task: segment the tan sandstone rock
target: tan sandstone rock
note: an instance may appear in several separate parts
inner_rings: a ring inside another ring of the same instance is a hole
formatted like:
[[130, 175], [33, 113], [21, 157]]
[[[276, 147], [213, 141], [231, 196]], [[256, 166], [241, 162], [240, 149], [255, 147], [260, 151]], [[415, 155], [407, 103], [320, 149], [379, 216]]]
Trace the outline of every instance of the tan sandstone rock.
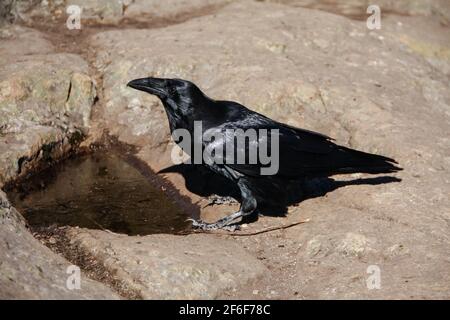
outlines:
[[80, 249], [96, 259], [107, 270], [129, 290], [136, 292], [137, 296], [146, 299], [212, 299], [217, 297], [220, 293], [234, 289], [260, 277], [267, 271], [260, 261], [253, 257], [233, 241], [221, 239], [212, 235], [194, 235], [184, 236], [162, 235], [154, 235], [139, 237], [132, 237], [101, 231], [70, 228], [66, 234], [70, 240], [73, 247]]
[[[448, 297], [449, 260], [448, 217], [449, 198], [444, 195], [449, 189], [450, 149], [449, 84], [445, 69], [439, 69], [420, 48], [399, 39], [413, 31], [401, 31], [396, 26], [397, 21], [387, 21], [380, 31], [369, 31], [365, 23], [325, 12], [268, 3], [244, 1], [229, 4], [216, 13], [165, 28], [112, 31], [97, 34], [91, 38], [98, 52], [96, 64], [104, 76], [105, 107], [100, 120], [120, 140], [143, 147], [139, 156], [156, 170], [169, 166], [171, 149], [166, 116], [157, 98], [127, 88], [126, 83], [132, 79], [145, 76], [178, 77], [195, 81], [211, 98], [238, 101], [252, 109], [286, 123], [322, 132], [336, 138], [338, 143], [393, 157], [406, 169], [398, 175], [402, 182], [381, 184], [382, 180], [359, 176], [335, 177], [344, 180], [352, 180], [326, 196], [303, 201], [292, 218], [311, 218], [312, 222], [305, 225], [300, 232], [288, 231], [287, 237], [306, 244], [317, 235], [327, 235], [327, 242], [312, 242], [299, 252], [296, 267], [296, 281], [273, 284], [275, 276], [268, 287], [279, 286], [276, 292], [286, 292], [294, 287], [305, 297], [323, 298], [350, 297]], [[367, 266], [379, 265], [384, 275], [383, 290], [368, 290], [365, 282]], [[387, 249], [399, 243], [410, 249], [408, 255], [385, 255]], [[180, 190], [197, 202], [198, 196], [188, 192], [176, 174], [166, 174]], [[232, 210], [225, 205], [211, 210], [204, 209], [201, 215], [206, 219]], [[272, 244], [273, 238], [267, 236], [266, 245]], [[447, 42], [436, 40], [442, 47]], [[260, 250], [268, 252], [262, 244]]]
[[117, 299], [120, 297], [106, 286], [91, 280], [81, 274], [80, 283], [80, 290], [67, 285], [68, 279], [72, 273], [68, 273], [71, 263], [51, 251], [36, 240], [26, 228], [23, 220], [15, 209], [8, 202], [4, 193], [0, 190], [0, 232], [1, 236], [0, 247], [0, 299]]

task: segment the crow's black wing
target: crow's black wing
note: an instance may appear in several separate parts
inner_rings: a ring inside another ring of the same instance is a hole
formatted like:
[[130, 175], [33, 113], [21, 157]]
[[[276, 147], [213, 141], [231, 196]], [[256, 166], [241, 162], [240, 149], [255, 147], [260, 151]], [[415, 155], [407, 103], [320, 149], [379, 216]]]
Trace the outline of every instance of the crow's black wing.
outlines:
[[[329, 171], [330, 162], [326, 157], [337, 147], [327, 137], [305, 130], [289, 127], [271, 120], [258, 117], [250, 121], [240, 122], [234, 123], [227, 126], [244, 130], [253, 129], [258, 132], [262, 129], [266, 129], [267, 133], [266, 138], [259, 136], [258, 144], [258, 148], [262, 147], [262, 143], [266, 144], [269, 158], [273, 161], [277, 161], [278, 166], [277, 176], [288, 177], [294, 177], [306, 175], [310, 173], [321, 171]], [[271, 164], [262, 164], [259, 157], [257, 163], [249, 163], [249, 154], [252, 147], [252, 143], [239, 144], [235, 142], [234, 147], [235, 154], [241, 153], [245, 155], [246, 163], [236, 163], [236, 157], [233, 162], [226, 162], [225, 165], [243, 174], [251, 176], [260, 176], [262, 167], [267, 167]], [[276, 152], [275, 142], [278, 146], [278, 152]], [[273, 135], [278, 135], [278, 143], [276, 137]]]
[[[258, 131], [262, 129], [267, 129], [267, 144], [272, 162], [278, 154], [278, 170], [275, 176], [290, 178], [312, 175], [325, 175], [343, 172], [366, 172], [373, 173], [397, 171], [399, 169], [390, 163], [395, 161], [386, 157], [370, 154], [336, 145], [331, 138], [318, 133], [289, 126], [278, 122], [238, 105], [239, 109], [232, 111], [232, 116], [222, 125], [220, 129], [241, 129], [245, 131], [251, 129]], [[236, 171], [249, 176], [261, 176], [261, 168], [269, 166], [261, 163], [258, 158], [257, 163], [250, 163], [246, 157], [246, 163], [237, 163], [236, 158], [232, 160], [224, 159], [224, 165]], [[241, 145], [234, 143], [234, 154], [243, 153], [248, 156], [252, 143]], [[278, 152], [272, 152], [271, 144], [276, 142], [275, 132], [270, 130], [276, 130], [278, 134]], [[233, 138], [227, 134], [223, 141], [216, 141], [215, 144], [223, 143]], [[261, 139], [253, 144], [257, 143], [259, 148], [261, 145]]]

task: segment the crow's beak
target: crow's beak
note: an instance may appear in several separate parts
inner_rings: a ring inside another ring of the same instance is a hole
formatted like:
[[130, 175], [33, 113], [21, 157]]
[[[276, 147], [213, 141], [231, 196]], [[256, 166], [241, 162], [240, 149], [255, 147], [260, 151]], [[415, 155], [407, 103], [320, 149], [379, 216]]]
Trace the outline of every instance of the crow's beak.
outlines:
[[165, 87], [165, 81], [164, 79], [152, 78], [139, 78], [141, 79], [136, 79], [129, 82], [128, 82], [127, 86], [138, 90], [147, 92], [151, 94], [156, 95], [159, 97], [163, 97], [166, 96]]

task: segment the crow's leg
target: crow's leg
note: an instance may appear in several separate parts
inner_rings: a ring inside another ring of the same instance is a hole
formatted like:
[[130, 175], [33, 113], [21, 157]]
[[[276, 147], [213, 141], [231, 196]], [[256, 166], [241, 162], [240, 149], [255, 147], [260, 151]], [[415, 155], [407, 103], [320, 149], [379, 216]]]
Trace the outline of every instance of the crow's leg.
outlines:
[[236, 212], [224, 217], [213, 223], [206, 223], [200, 220], [198, 221], [192, 219], [192, 226], [195, 228], [199, 228], [205, 230], [212, 230], [221, 229], [234, 230], [236, 226], [229, 226], [233, 223], [237, 222], [236, 220], [240, 220], [245, 216], [249, 215], [254, 212], [257, 206], [257, 202], [251, 191], [241, 179], [237, 182], [241, 192], [242, 200], [240, 210]]
[[213, 194], [215, 195], [212, 195], [207, 198], [209, 202], [206, 206], [208, 206], [224, 204], [230, 205], [237, 202], [233, 197], [229, 196], [223, 196], [223, 197]]

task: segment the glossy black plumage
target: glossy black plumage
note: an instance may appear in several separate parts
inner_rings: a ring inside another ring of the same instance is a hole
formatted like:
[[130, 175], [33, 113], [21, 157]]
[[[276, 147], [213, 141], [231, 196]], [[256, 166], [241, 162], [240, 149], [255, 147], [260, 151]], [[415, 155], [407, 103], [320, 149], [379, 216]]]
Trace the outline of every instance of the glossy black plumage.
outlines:
[[[189, 81], [174, 79], [142, 78], [131, 81], [128, 85], [132, 87], [158, 96], [164, 105], [169, 121], [171, 131], [182, 128], [194, 133], [194, 121], [202, 121], [203, 133], [212, 129], [224, 132], [227, 129], [269, 129], [277, 129], [279, 140], [279, 167], [277, 173], [269, 176], [260, 174], [263, 166], [260, 162], [253, 164], [240, 164], [228, 162], [225, 158], [223, 164], [204, 164], [218, 174], [222, 175], [235, 182], [240, 188], [242, 197], [241, 209], [238, 213], [231, 215], [232, 219], [224, 218], [214, 224], [209, 224], [194, 221], [194, 225], [205, 229], [220, 228], [228, 225], [237, 219], [253, 212], [259, 203], [264, 202], [274, 203], [284, 201], [284, 197], [290, 182], [306, 177], [327, 176], [339, 173], [352, 173], [356, 172], [371, 173], [388, 173], [400, 170], [395, 164], [395, 160], [385, 157], [354, 150], [335, 144], [331, 138], [321, 134], [280, 123], [251, 110], [236, 102], [214, 100], [208, 97], [195, 85]], [[235, 153], [248, 153], [249, 144], [245, 144], [244, 148], [235, 147]], [[228, 136], [224, 136], [222, 141], [213, 142], [225, 144]], [[211, 147], [207, 141], [203, 143], [203, 148]], [[270, 134], [268, 138], [269, 146], [271, 138]]]

